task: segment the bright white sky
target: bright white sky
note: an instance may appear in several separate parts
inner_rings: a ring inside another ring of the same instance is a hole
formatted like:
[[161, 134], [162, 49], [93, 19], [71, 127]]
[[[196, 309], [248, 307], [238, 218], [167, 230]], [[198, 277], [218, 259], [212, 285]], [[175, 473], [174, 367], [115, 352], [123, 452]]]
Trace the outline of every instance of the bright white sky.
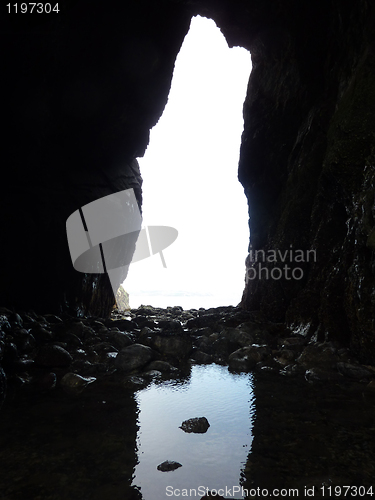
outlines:
[[150, 143], [144, 157], [139, 159], [143, 183], [143, 225], [162, 225], [175, 227], [179, 233], [177, 240], [163, 252], [167, 267], [163, 267], [160, 256], [156, 255], [131, 265], [124, 287], [130, 293], [130, 306], [134, 308], [143, 303], [161, 307], [181, 305], [185, 308], [239, 304], [244, 286], [245, 262], [249, 238], [247, 201], [237, 177], [240, 143], [243, 126], [242, 109], [251, 67], [250, 53], [242, 48], [229, 48], [223, 36], [212, 20], [195, 16], [177, 59], [169, 99], [163, 115], [151, 132]]

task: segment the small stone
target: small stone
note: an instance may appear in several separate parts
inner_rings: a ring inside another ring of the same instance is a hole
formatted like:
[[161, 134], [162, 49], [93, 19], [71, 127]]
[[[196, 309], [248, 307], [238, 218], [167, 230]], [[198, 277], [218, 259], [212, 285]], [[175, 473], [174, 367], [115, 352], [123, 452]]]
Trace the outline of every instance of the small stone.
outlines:
[[61, 386], [66, 393], [73, 395], [77, 395], [83, 392], [83, 391], [89, 384], [93, 383], [96, 379], [95, 377], [83, 377], [75, 373], [68, 372], [70, 373], [65, 374], [61, 381]]
[[184, 432], [191, 433], [203, 433], [207, 432], [207, 431], [210, 426], [210, 425], [206, 417], [196, 417], [183, 421], [180, 427]]
[[178, 462], [166, 460], [167, 461], [165, 461], [157, 466], [157, 470], [165, 472], [176, 470], [177, 468], [182, 467], [182, 464], [178, 463]]
[[41, 347], [38, 352], [35, 358], [35, 363], [41, 366], [52, 367], [64, 367], [68, 366], [72, 363], [73, 359], [71, 355], [63, 348], [57, 345], [47, 345]]

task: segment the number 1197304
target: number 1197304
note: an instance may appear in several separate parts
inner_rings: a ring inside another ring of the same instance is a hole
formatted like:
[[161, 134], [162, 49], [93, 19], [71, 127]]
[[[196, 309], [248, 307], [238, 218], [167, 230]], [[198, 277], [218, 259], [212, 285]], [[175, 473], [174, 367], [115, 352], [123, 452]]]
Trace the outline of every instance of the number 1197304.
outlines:
[[59, 13], [60, 11], [58, 3], [54, 4], [48, 3], [35, 3], [31, 2], [29, 3], [17, 3], [13, 4], [9, 3], [6, 5], [9, 14], [14, 13], [30, 14], [33, 13], [41, 14], [42, 13]]

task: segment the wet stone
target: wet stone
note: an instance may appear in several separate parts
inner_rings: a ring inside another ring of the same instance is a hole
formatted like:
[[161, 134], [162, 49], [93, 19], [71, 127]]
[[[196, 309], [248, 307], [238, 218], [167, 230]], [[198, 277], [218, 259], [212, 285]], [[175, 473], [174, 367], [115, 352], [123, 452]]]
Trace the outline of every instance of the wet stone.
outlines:
[[162, 333], [165, 334], [178, 334], [183, 332], [183, 330], [182, 326], [180, 322], [175, 320], [159, 320], [157, 326], [162, 329]]
[[323, 369], [317, 367], [306, 370], [305, 374], [305, 378], [308, 382], [313, 383], [325, 382], [330, 381], [342, 381], [343, 377], [336, 371], [331, 370]]
[[252, 345], [250, 346], [244, 347], [234, 352], [230, 355], [228, 360], [229, 368], [235, 371], [249, 371], [255, 368], [257, 363], [264, 360], [271, 355], [271, 349], [267, 346]]
[[21, 352], [30, 352], [35, 347], [36, 343], [36, 341], [33, 335], [29, 333], [26, 329], [19, 329], [14, 332], [15, 337], [15, 341], [18, 349]]
[[152, 320], [145, 316], [136, 316], [138, 317], [134, 318], [134, 323], [135, 323], [137, 328], [149, 327], [150, 328], [156, 328], [157, 326], [156, 322], [153, 320]]
[[39, 348], [38, 352], [35, 358], [35, 363], [41, 366], [50, 367], [67, 367], [72, 363], [73, 359], [71, 355], [65, 349], [58, 345], [47, 345]]
[[189, 433], [206, 433], [210, 425], [206, 417], [194, 417], [196, 418], [191, 418], [187, 420], [183, 421], [180, 427], [184, 432]]
[[130, 371], [141, 368], [149, 362], [155, 357], [153, 351], [150, 347], [139, 344], [133, 344], [133, 345], [123, 348], [119, 353], [116, 358], [115, 362], [115, 366], [118, 370], [123, 371]]
[[44, 342], [49, 341], [53, 339], [53, 335], [52, 332], [43, 327], [39, 325], [35, 325], [30, 331], [30, 332], [33, 336], [37, 342]]
[[167, 460], [157, 466], [157, 470], [164, 472], [172, 471], [178, 469], [176, 468], [182, 467], [182, 464], [179, 463], [174, 461]]
[[355, 380], [361, 380], [363, 379], [368, 380], [374, 376], [373, 372], [366, 368], [365, 366], [352, 364], [343, 362], [337, 363], [337, 368], [340, 373], [345, 376], [351, 378]]
[[154, 360], [146, 367], [150, 370], [157, 370], [157, 371], [169, 373], [178, 371], [178, 369], [169, 363], [165, 361], [159, 360]]
[[128, 346], [132, 344], [133, 343], [133, 339], [127, 334], [120, 331], [108, 331], [107, 336], [108, 340], [118, 349], [120, 349]]
[[192, 353], [191, 358], [192, 360], [198, 362], [196, 363], [208, 364], [212, 363], [214, 361], [214, 357], [212, 355], [197, 349]]
[[[0, 332], [2, 332], [5, 333], [10, 331], [11, 327], [7, 317], [3, 315], [1, 315], [0, 318]], [[1, 336], [1, 333], [0, 334]]]
[[151, 347], [167, 357], [171, 357], [178, 360], [184, 359], [188, 357], [192, 349], [192, 343], [191, 339], [187, 336], [176, 336], [178, 335], [168, 336], [155, 335], [150, 338], [150, 343]]
[[130, 332], [136, 328], [138, 328], [138, 325], [133, 320], [125, 319], [120, 319], [112, 321], [106, 325], [111, 328], [116, 327], [121, 331]]
[[63, 376], [60, 383], [63, 390], [67, 393], [71, 395], [78, 395], [82, 393], [89, 384], [95, 382], [96, 378], [94, 377], [83, 377], [75, 373], [69, 372]]
[[318, 367], [322, 369], [334, 369], [339, 359], [336, 349], [326, 342], [321, 344], [311, 344], [307, 345], [301, 354], [296, 361], [306, 369], [314, 368]]
[[59, 324], [63, 322], [61, 318], [53, 314], [45, 314], [45, 319], [50, 323], [55, 324]]
[[42, 392], [43, 391], [49, 391], [55, 388], [56, 387], [57, 377], [55, 373], [51, 372], [44, 374], [38, 381], [38, 385]]

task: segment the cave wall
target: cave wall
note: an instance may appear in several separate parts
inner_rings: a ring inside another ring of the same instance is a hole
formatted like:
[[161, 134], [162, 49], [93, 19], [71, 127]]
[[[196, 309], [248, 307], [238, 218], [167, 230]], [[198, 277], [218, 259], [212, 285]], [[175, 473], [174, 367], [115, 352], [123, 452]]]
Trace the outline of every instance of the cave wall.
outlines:
[[109, 194], [133, 187], [140, 207], [142, 202], [141, 186], [142, 182], [136, 158], [143, 155], [149, 141], [149, 130], [158, 120], [167, 101], [175, 59], [189, 26], [190, 18], [186, 12], [166, 1], [154, 2], [139, 0], [120, 3], [112, 0], [107, 2], [70, 0], [58, 2], [60, 13], [32, 14], [11, 13], [0, 17], [1, 58], [7, 77], [3, 79], [2, 140], [1, 158], [4, 171], [1, 186], [0, 206], [2, 235], [0, 279], [1, 283], [0, 304], [46, 311], [66, 309], [74, 313], [108, 314], [115, 303], [107, 275], [82, 274], [73, 269], [66, 238], [66, 218], [81, 206]]
[[[168, 98], [174, 62], [193, 15], [199, 14], [214, 19], [231, 46], [240, 45], [250, 50], [253, 63], [244, 110], [244, 125], [238, 174], [248, 200], [251, 250], [315, 250], [316, 260], [297, 264], [303, 271], [303, 279], [247, 279], [241, 305], [246, 309], [260, 309], [273, 321], [285, 321], [296, 330], [317, 339], [344, 340], [365, 361], [373, 360], [375, 353], [373, 318], [374, 249], [375, 245], [374, 180], [375, 85], [374, 78], [374, 9], [371, 1], [324, 0], [133, 0], [122, 3], [79, 0], [64, 0], [59, 15], [9, 15], [0, 17], [1, 58], [6, 72], [3, 106], [2, 156], [4, 169], [0, 200], [2, 236], [0, 277], [1, 281], [0, 302], [5, 305], [46, 310], [66, 309], [76, 312], [108, 314], [114, 301], [106, 275], [83, 275], [73, 270], [66, 242], [65, 219], [80, 206], [112, 192], [133, 187], [140, 205], [142, 182], [136, 158], [143, 155], [148, 142], [150, 128], [158, 121]], [[280, 262], [265, 262], [261, 264], [272, 270]], [[20, 284], [26, 283], [30, 293], [20, 293]], [[247, 278], [254, 263], [247, 259]]]
[[[244, 308], [263, 310], [274, 321], [285, 321], [297, 331], [321, 340], [339, 340], [348, 344], [364, 363], [373, 361], [375, 353], [374, 316], [374, 245], [372, 233], [374, 225], [374, 134], [375, 130], [374, 27], [374, 11], [371, 2], [302, 2], [291, 11], [285, 10], [280, 28], [252, 42], [250, 48], [254, 64], [244, 109], [245, 127], [242, 143], [239, 175], [249, 201], [251, 237], [251, 250], [258, 249], [301, 249], [306, 257], [309, 249], [315, 250], [315, 257], [306, 262], [287, 261], [291, 267], [303, 268], [303, 277], [299, 279], [264, 279], [248, 279], [242, 301]], [[284, 265], [280, 261], [261, 263], [270, 270]], [[247, 267], [260, 266], [248, 259]]]

